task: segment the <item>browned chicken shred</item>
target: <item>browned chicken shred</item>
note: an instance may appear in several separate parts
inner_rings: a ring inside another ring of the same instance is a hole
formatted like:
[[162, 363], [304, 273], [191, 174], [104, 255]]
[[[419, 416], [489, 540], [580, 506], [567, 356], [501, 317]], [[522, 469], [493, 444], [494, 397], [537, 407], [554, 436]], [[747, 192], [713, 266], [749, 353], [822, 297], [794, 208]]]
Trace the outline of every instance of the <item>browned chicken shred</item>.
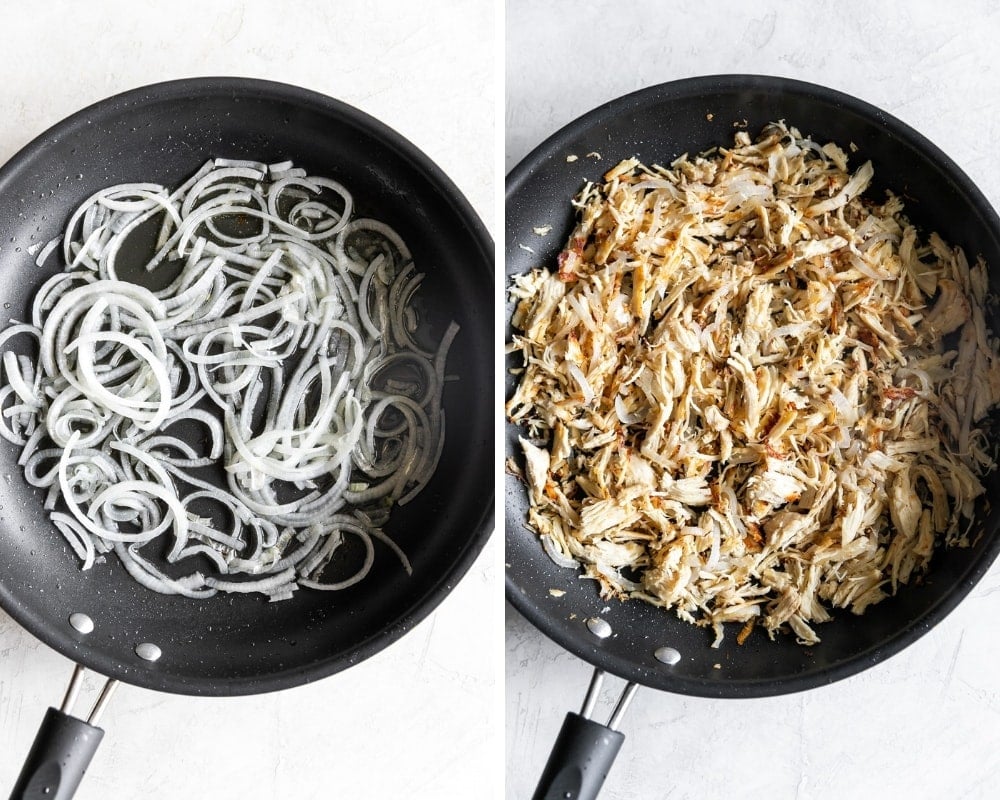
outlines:
[[984, 318], [988, 290], [986, 268], [932, 233], [924, 240], [904, 216], [902, 199], [889, 193], [881, 204], [863, 195], [874, 177], [871, 162], [851, 171], [846, 153], [834, 144], [820, 145], [780, 122], [766, 127], [756, 141], [737, 131], [734, 145], [660, 167], [624, 160], [575, 198], [579, 220], [556, 264], [519, 276], [512, 284], [514, 337], [508, 348], [524, 357], [518, 386], [505, 407], [510, 420], [527, 428], [522, 441], [530, 502], [529, 521], [553, 560], [599, 582], [602, 596], [641, 600], [671, 609], [682, 619], [713, 628], [718, 646], [727, 621], [741, 623], [741, 643], [755, 623], [771, 635], [788, 630], [806, 645], [820, 641], [814, 628], [839, 607], [860, 613], [926, 572], [936, 545], [967, 546], [982, 477], [995, 466], [986, 428], [987, 416], [1000, 399], [999, 343]]

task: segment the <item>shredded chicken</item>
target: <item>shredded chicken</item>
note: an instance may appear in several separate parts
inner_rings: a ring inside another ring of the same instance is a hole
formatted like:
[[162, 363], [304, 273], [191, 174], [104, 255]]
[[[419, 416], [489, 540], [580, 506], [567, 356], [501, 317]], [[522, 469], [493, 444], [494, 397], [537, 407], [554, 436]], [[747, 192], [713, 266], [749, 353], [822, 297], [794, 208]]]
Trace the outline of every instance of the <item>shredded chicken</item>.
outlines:
[[515, 278], [512, 350], [525, 359], [519, 385], [505, 407], [510, 421], [523, 426], [531, 523], [558, 564], [579, 565], [607, 597], [634, 598], [670, 608], [687, 621], [713, 628], [717, 647], [727, 622], [740, 623], [744, 640], [753, 622], [768, 632], [789, 631], [806, 645], [820, 641], [813, 627], [842, 607], [859, 614], [925, 573], [937, 545], [966, 546], [983, 475], [995, 466], [986, 431], [987, 416], [1000, 399], [999, 342], [985, 322], [987, 275], [982, 259], [974, 264], [935, 234], [921, 240], [894, 194], [880, 204], [863, 196], [874, 175], [870, 162], [850, 173], [846, 153], [834, 144], [819, 145], [781, 122], [767, 126], [756, 141], [737, 131], [734, 146], [678, 159], [667, 168], [626, 160], [605, 173], [603, 185], [588, 184], [575, 201], [579, 220], [553, 270], [540, 268]]

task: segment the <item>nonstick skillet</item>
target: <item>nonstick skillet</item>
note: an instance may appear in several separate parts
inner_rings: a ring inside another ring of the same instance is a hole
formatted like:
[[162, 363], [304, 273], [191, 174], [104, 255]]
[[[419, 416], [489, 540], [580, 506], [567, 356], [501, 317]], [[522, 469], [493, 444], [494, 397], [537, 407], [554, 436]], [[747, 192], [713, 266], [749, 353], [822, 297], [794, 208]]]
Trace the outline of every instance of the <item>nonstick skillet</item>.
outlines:
[[[528, 498], [524, 485], [513, 474], [506, 477], [506, 596], [514, 607], [552, 640], [596, 667], [595, 685], [606, 671], [630, 682], [610, 726], [586, 720], [593, 703], [584, 702], [584, 714], [569, 714], [535, 798], [595, 798], [623, 738], [614, 728], [636, 685], [702, 697], [760, 697], [804, 690], [852, 675], [896, 654], [946, 616], [986, 572], [1000, 549], [1000, 507], [978, 506], [973, 547], [938, 551], [926, 580], [871, 608], [860, 618], [843, 611], [818, 629], [822, 643], [807, 649], [785, 635], [772, 642], [757, 632], [740, 647], [732, 630], [718, 650], [710, 647], [712, 634], [677, 620], [672, 614], [640, 602], [601, 601], [593, 583], [553, 564], [526, 525]], [[820, 141], [857, 146], [850, 162], [856, 166], [871, 158], [876, 172], [870, 195], [880, 197], [887, 187], [904, 196], [907, 214], [924, 232], [935, 231], [973, 256], [981, 253], [989, 266], [992, 292], [1000, 291], [1000, 220], [983, 195], [953, 161], [919, 133], [881, 110], [848, 95], [812, 84], [772, 77], [735, 75], [694, 78], [651, 87], [605, 104], [564, 127], [528, 155], [506, 178], [505, 270], [508, 277], [554, 262], [575, 221], [570, 201], [587, 180], [595, 180], [621, 159], [634, 156], [645, 162], [669, 163], [677, 156], [731, 143], [734, 132], [743, 128], [755, 136], [766, 123], [781, 119]], [[516, 426], [506, 425], [506, 454], [523, 464]], [[613, 634], [604, 640], [592, 634], [585, 621], [596, 616], [608, 622]], [[681, 659], [671, 667], [655, 658], [659, 647], [674, 647]], [[1000, 474], [994, 472], [985, 482], [987, 499], [1000, 491]], [[1000, 330], [1000, 314], [995, 304], [986, 314], [994, 331]], [[548, 237], [533, 235], [533, 227], [553, 225]], [[506, 396], [512, 393], [515, 379], [507, 375]], [[512, 304], [506, 307], [508, 339]], [[565, 592], [556, 598], [549, 589]]]
[[[493, 307], [493, 243], [479, 219], [453, 183], [418, 149], [386, 126], [350, 106], [314, 92], [278, 83], [235, 78], [203, 78], [163, 83], [124, 93], [80, 111], [35, 139], [0, 169], [0, 302], [12, 318], [23, 318], [37, 287], [58, 267], [38, 268], [26, 248], [59, 234], [73, 209], [96, 190], [116, 183], [150, 181], [175, 186], [213, 156], [276, 162], [284, 160], [344, 183], [353, 193], [359, 214], [376, 216], [399, 231], [426, 277], [421, 292], [427, 315], [440, 331], [452, 318], [462, 327], [448, 358], [449, 381], [443, 399], [448, 426], [443, 454], [433, 480], [411, 504], [396, 510], [386, 530], [408, 554], [414, 571], [408, 577], [395, 558], [381, 552], [368, 578], [342, 592], [298, 591], [291, 600], [275, 603], [241, 594], [199, 601], [156, 594], [137, 585], [114, 558], [84, 573], [42, 509], [42, 495], [23, 481], [16, 447], [0, 443], [0, 527], [0, 606], [30, 632], [78, 664], [117, 680], [152, 689], [191, 695], [243, 695], [284, 689], [327, 676], [368, 658], [414, 627], [446, 596], [469, 567], [492, 531], [494, 415], [489, 403], [495, 385], [492, 367]], [[70, 798], [101, 732], [52, 709], [13, 797]], [[96, 623], [92, 632], [81, 634], [68, 621], [73, 613], [85, 613]], [[163, 654], [153, 663], [134, 652], [143, 643], [155, 644]]]

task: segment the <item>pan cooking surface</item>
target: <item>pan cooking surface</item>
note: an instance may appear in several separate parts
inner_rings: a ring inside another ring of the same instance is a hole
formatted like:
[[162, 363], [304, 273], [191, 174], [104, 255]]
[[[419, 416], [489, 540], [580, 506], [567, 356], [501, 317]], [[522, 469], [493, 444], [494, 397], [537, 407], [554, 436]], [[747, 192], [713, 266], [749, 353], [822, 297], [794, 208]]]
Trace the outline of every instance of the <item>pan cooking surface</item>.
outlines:
[[[448, 360], [448, 372], [460, 377], [446, 386], [444, 401], [448, 427], [445, 449], [434, 479], [412, 503], [394, 512], [387, 530], [410, 557], [414, 574], [408, 578], [393, 554], [378, 545], [375, 565], [366, 580], [343, 592], [298, 591], [292, 600], [271, 604], [264, 597], [232, 596], [196, 600], [156, 594], [135, 584], [114, 557], [85, 573], [42, 509], [42, 493], [27, 485], [16, 462], [19, 448], [3, 442], [0, 451], [0, 605], [31, 632], [73, 660], [133, 684], [189, 694], [247, 694], [292, 686], [342, 670], [378, 651], [421, 621], [459, 580], [481, 548], [492, 527], [492, 460], [493, 413], [488, 403], [494, 385], [490, 361], [481, 356], [492, 349], [492, 316], [481, 311], [493, 307], [492, 243], [476, 215], [451, 182], [421, 153], [397, 134], [353, 108], [317, 94], [281, 84], [241, 79], [195, 79], [150, 86], [100, 102], [55, 126], [16, 155], [0, 172], [0, 298], [6, 318], [24, 319], [35, 289], [57, 269], [55, 258], [39, 269], [26, 248], [60, 234], [72, 210], [94, 191], [120, 182], [151, 181], [174, 187], [211, 157], [248, 158], [271, 163], [290, 159], [310, 172], [340, 181], [354, 194], [359, 214], [371, 214], [395, 228], [412, 249], [417, 267], [428, 275], [420, 292], [436, 330], [453, 318], [462, 327]], [[157, 644], [163, 654], [155, 663], [142, 660], [133, 651], [141, 643]], [[69, 623], [73, 613], [87, 614], [94, 622], [94, 632], [84, 635]]]
[[[574, 223], [570, 200], [587, 180], [596, 180], [622, 158], [635, 157], [646, 163], [668, 163], [684, 152], [693, 153], [730, 143], [737, 128], [755, 136], [766, 123], [780, 119], [820, 141], [858, 146], [850, 161], [856, 167], [871, 158], [876, 178], [868, 196], [880, 197], [887, 187], [905, 196], [907, 215], [926, 232], [936, 230], [950, 243], [963, 246], [970, 257], [981, 253], [989, 265], [992, 291], [1000, 290], [1000, 220], [979, 191], [951, 160], [919, 134], [878, 109], [838, 92], [791, 80], [750, 76], [720, 76], [691, 79], [652, 87], [603, 105], [562, 129], [525, 158], [507, 177], [505, 250], [507, 277], [554, 262]], [[602, 601], [594, 582], [580, 579], [577, 571], [560, 569], [548, 558], [526, 523], [528, 500], [523, 485], [511, 475], [506, 476], [506, 597], [520, 612], [559, 644], [590, 663], [654, 688], [702, 696], [743, 697], [773, 695], [818, 686], [854, 674], [898, 652], [943, 618], [987, 571], [1000, 548], [1000, 509], [980, 510], [974, 529], [982, 532], [973, 548], [938, 551], [923, 585], [906, 587], [859, 618], [845, 611], [834, 612], [835, 620], [815, 628], [823, 641], [812, 648], [800, 647], [790, 635], [771, 642], [757, 629], [741, 647], [734, 640], [739, 626], [729, 626], [722, 646], [712, 649], [712, 632], [680, 621], [671, 612], [639, 602]], [[515, 426], [506, 425], [506, 454], [523, 464]], [[658, 661], [654, 654], [661, 647], [675, 647], [682, 659], [672, 667]], [[612, 634], [598, 639], [585, 623], [594, 616], [609, 622]], [[985, 481], [987, 498], [1000, 491], [1000, 475], [994, 473]], [[987, 312], [994, 331], [1000, 331], [1000, 319], [995, 308]], [[532, 227], [553, 225], [547, 238], [534, 236]], [[506, 375], [506, 397], [514, 390], [514, 378]], [[512, 304], [506, 306], [507, 337]], [[557, 598], [549, 589], [566, 592]]]

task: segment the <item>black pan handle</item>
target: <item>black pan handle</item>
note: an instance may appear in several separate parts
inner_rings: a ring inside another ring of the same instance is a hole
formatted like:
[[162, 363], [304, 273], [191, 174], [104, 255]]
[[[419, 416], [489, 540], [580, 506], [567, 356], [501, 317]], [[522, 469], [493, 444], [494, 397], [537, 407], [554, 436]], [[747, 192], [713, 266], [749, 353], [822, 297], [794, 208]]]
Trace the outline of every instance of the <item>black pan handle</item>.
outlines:
[[617, 727], [637, 688], [635, 683], [627, 684], [607, 724], [602, 724], [590, 719], [605, 675], [599, 668], [594, 673], [587, 695], [580, 713], [568, 712], [531, 800], [596, 800], [625, 739]]
[[569, 797], [578, 800], [595, 800], [625, 739], [624, 734], [569, 711], [554, 745], [532, 800], [564, 800]]
[[45, 716], [9, 800], [71, 800], [104, 735], [104, 730], [50, 707]]
[[71, 800], [103, 738], [105, 732], [96, 725], [118, 683], [114, 680], [108, 680], [86, 721], [68, 714], [79, 692], [84, 669], [77, 665], [60, 710], [50, 707], [47, 711], [10, 796], [10, 800]]

